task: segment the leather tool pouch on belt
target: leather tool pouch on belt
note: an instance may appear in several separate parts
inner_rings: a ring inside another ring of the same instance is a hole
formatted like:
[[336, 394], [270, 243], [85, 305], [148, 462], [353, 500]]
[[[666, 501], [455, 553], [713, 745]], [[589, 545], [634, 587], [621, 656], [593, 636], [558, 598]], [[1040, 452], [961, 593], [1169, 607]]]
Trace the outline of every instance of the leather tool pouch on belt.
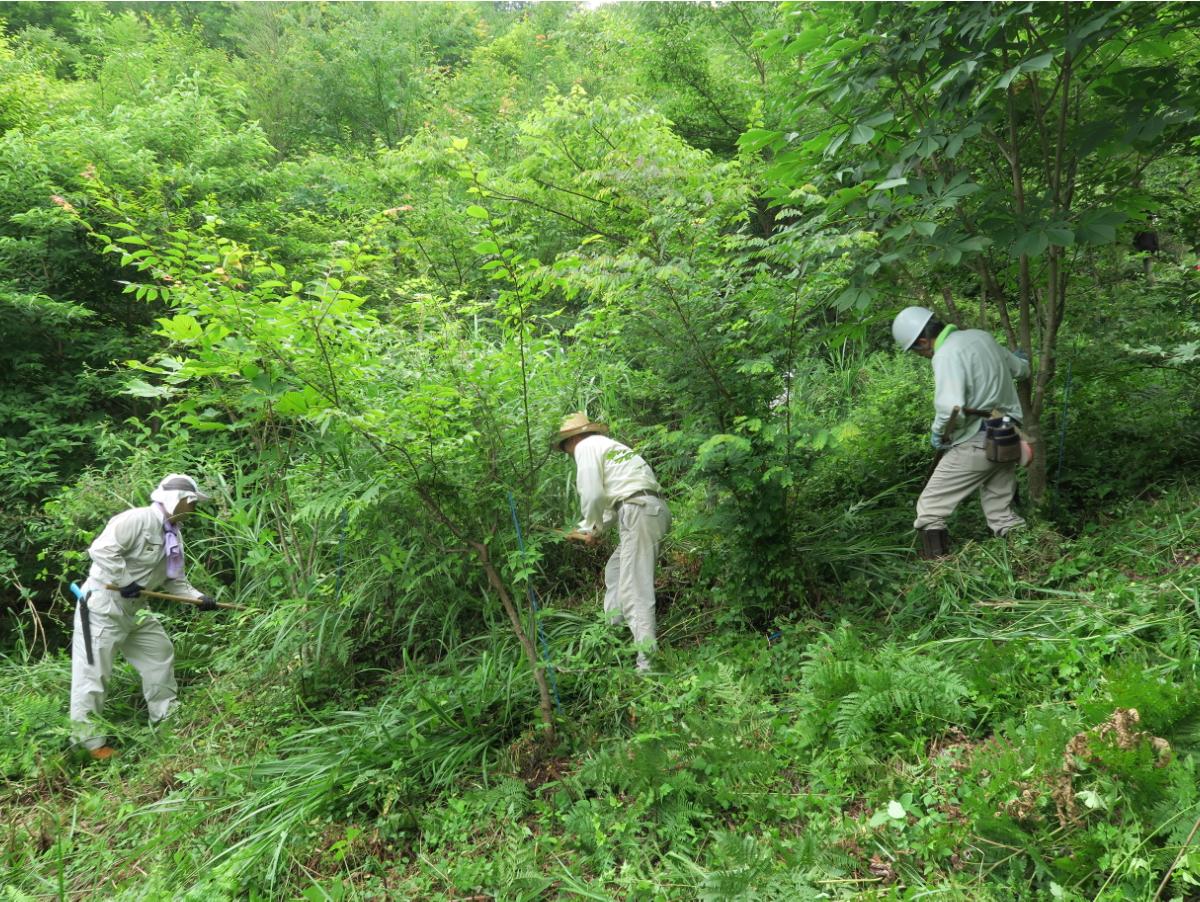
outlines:
[[985, 420], [985, 454], [988, 461], [998, 463], [1011, 463], [1020, 461], [1021, 457], [1020, 435], [1014, 422], [1009, 417], [995, 417]]

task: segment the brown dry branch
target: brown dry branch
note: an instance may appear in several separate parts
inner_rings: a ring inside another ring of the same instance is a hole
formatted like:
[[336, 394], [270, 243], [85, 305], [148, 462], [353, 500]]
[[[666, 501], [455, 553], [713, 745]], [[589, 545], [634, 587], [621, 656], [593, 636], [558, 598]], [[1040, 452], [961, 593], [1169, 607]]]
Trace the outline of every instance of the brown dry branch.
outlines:
[[1130, 750], [1143, 743], [1149, 743], [1156, 756], [1155, 767], [1164, 767], [1171, 761], [1172, 747], [1165, 739], [1134, 729], [1141, 719], [1136, 708], [1118, 708], [1100, 725], [1076, 734], [1064, 748], [1062, 771], [1056, 779], [1052, 797], [1055, 801], [1056, 811], [1061, 827], [1077, 826], [1081, 821], [1076, 804], [1073, 782], [1083, 763], [1095, 762], [1097, 758], [1093, 743], [1097, 740], [1123, 750]]
[[886, 883], [892, 883], [896, 878], [896, 873], [892, 863], [886, 860], [879, 853], [872, 856], [868, 870], [874, 876], [880, 878]]

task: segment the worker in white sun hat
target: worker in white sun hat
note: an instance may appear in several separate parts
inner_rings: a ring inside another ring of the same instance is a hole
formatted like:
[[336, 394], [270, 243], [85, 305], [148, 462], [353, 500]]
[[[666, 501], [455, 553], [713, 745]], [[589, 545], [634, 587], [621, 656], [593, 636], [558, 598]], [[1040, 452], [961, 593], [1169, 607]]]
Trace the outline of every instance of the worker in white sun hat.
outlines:
[[946, 522], [961, 501], [978, 490], [986, 519], [994, 534], [1001, 537], [1026, 523], [1013, 509], [1017, 464], [1028, 464], [1033, 450], [1018, 432], [1024, 413], [1013, 381], [1030, 377], [1029, 356], [1022, 351], [1011, 352], [1000, 346], [988, 332], [976, 329], [961, 330], [938, 320], [930, 309], [915, 306], [903, 309], [893, 320], [892, 333], [899, 348], [930, 359], [934, 376], [934, 418], [931, 425], [931, 444], [940, 457], [917, 503], [915, 526], [921, 540], [921, 557], [936, 558], [949, 553], [949, 535]]
[[605, 615], [611, 625], [626, 624], [631, 631], [637, 653], [637, 669], [643, 672], [650, 671], [650, 655], [657, 649], [654, 573], [660, 545], [671, 525], [671, 513], [661, 493], [661, 488], [648, 464], [630, 448], [608, 437], [608, 425], [591, 421], [584, 412], [567, 415], [553, 441], [555, 447], [574, 458], [577, 485], [583, 516], [578, 528], [567, 537], [591, 545], [608, 526], [617, 523], [620, 541], [605, 569]]
[[151, 505], [131, 509], [112, 517], [88, 549], [92, 562], [75, 615], [72, 648], [72, 678], [70, 712], [75, 739], [97, 760], [108, 760], [114, 753], [89, 719], [102, 713], [116, 652], [120, 651], [139, 673], [152, 725], [166, 718], [176, 707], [177, 687], [173, 669], [174, 648], [160, 622], [151, 614], [138, 615], [143, 603], [137, 599], [142, 590], [159, 590], [198, 600], [203, 611], [216, 609], [216, 600], [192, 587], [184, 575], [183, 538], [179, 523], [209, 498], [190, 476], [171, 473], [151, 492]]

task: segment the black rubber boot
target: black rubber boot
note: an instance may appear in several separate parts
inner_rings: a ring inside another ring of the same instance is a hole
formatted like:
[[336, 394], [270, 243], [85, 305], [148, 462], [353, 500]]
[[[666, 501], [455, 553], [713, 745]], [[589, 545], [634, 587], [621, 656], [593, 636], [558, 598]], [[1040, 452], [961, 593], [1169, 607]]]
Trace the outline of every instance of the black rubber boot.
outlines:
[[926, 560], [934, 560], [947, 556], [950, 552], [950, 541], [947, 529], [917, 529], [921, 542], [921, 546], [918, 553], [920, 558]]

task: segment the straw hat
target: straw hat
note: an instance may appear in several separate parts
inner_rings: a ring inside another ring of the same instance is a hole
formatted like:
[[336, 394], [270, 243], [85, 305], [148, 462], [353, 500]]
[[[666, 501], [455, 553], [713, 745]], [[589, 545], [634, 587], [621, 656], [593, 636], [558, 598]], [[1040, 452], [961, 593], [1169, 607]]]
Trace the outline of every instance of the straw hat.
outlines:
[[562, 445], [569, 439], [575, 436], [587, 434], [595, 434], [608, 435], [609, 427], [605, 424], [591, 421], [584, 412], [575, 412], [566, 416], [563, 420], [558, 433], [552, 441], [553, 446], [558, 450], [562, 450]]

